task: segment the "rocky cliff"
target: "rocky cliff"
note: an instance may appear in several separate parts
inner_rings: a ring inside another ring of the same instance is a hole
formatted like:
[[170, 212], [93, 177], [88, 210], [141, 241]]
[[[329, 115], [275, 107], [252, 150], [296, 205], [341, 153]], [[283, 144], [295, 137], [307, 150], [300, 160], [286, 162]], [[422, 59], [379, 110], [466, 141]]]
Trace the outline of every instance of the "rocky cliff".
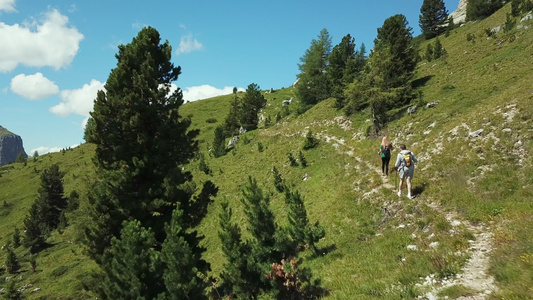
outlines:
[[464, 23], [466, 18], [466, 12], [468, 1], [469, 0], [460, 0], [459, 4], [457, 9], [448, 16], [453, 17], [454, 24]]
[[21, 137], [17, 135], [12, 133], [0, 125], [0, 166], [8, 164], [14, 162], [19, 154], [22, 153], [26, 158], [27, 156], [24, 150], [23, 146], [23, 142]]

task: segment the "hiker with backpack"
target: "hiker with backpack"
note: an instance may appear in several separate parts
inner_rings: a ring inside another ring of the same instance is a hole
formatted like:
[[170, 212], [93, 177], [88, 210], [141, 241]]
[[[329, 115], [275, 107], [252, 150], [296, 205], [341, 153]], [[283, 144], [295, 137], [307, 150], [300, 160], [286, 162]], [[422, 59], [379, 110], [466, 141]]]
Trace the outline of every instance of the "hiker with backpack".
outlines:
[[382, 176], [388, 176], [389, 170], [389, 164], [391, 156], [391, 152], [393, 149], [392, 145], [388, 140], [386, 136], [385, 137], [384, 136], [380, 145], [380, 149], [378, 153], [380, 155], [382, 164]]
[[407, 150], [405, 145], [401, 143], [400, 148], [401, 152], [397, 155], [397, 159], [395, 165], [396, 170], [398, 170], [400, 178], [399, 189], [397, 194], [401, 197], [404, 180], [408, 181], [407, 182], [408, 195], [407, 195], [409, 199], [412, 199], [412, 186], [411, 181], [413, 177], [414, 173], [414, 163], [418, 162], [415, 156], [411, 151]]

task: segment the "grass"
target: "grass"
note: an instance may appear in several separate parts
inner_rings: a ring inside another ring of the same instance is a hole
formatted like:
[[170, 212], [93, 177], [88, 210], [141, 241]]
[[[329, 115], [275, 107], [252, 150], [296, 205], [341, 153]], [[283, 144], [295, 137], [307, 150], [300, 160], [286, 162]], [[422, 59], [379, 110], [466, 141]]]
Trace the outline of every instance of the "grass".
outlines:
[[[281, 102], [295, 96], [292, 86], [265, 95], [268, 104], [261, 114], [274, 120], [268, 129], [261, 122], [258, 130], [248, 132], [227, 155], [215, 159], [208, 152], [215, 128], [223, 123], [234, 94], [183, 104], [181, 115], [192, 119], [192, 128], [200, 130], [198, 140], [205, 162], [213, 172], [206, 174], [198, 168], [199, 160], [186, 166], [193, 174], [198, 187], [207, 180], [212, 180], [220, 189], [219, 194], [198, 230], [204, 235], [205, 259], [211, 263], [213, 277], [218, 275], [224, 263], [218, 237], [220, 201], [227, 199], [234, 211], [234, 220], [246, 227], [241, 199], [241, 186], [252, 175], [271, 198], [271, 205], [279, 225], [287, 223], [284, 195], [275, 191], [271, 169], [275, 165], [289, 186], [301, 192], [311, 222], [319, 221], [326, 229], [326, 237], [318, 243], [324, 254], [316, 256], [304, 251], [305, 263], [331, 292], [325, 299], [412, 299], [424, 293], [415, 286], [431, 273], [444, 278], [457, 273], [468, 257], [452, 254], [459, 250], [465, 254], [475, 234], [464, 227], [451, 228], [445, 212], [452, 212], [475, 223], [485, 223], [494, 232], [494, 247], [490, 270], [499, 288], [494, 298], [527, 299], [533, 287], [533, 218], [532, 160], [529, 151], [533, 145], [531, 69], [533, 32], [516, 30], [487, 39], [485, 30], [504, 23], [508, 5], [490, 18], [455, 29], [449, 36], [439, 38], [449, 55], [446, 59], [418, 64], [416, 78], [430, 78], [417, 88], [426, 102], [440, 102], [433, 108], [421, 108], [412, 116], [405, 115], [389, 124], [385, 131], [394, 144], [405, 143], [420, 160], [413, 183], [419, 194], [415, 200], [399, 198], [390, 190], [382, 186], [377, 151], [380, 137], [366, 136], [370, 121], [369, 112], [348, 117], [334, 107], [335, 99], [325, 100], [301, 115], [295, 115], [295, 103], [284, 107]], [[70, 151], [49, 154], [28, 160], [26, 167], [21, 163], [0, 167], [0, 244], [5, 245], [11, 238], [15, 228], [22, 229], [23, 220], [37, 194], [42, 170], [57, 162], [65, 173], [64, 183], [66, 196], [75, 189], [81, 196], [82, 205], [87, 205], [85, 195], [94, 176], [92, 160], [95, 145], [85, 144]], [[79, 210], [68, 215], [71, 225], [62, 233], [54, 232], [47, 242], [51, 245], [37, 255], [37, 272], [30, 271], [28, 251], [21, 247], [15, 250], [22, 264], [20, 285], [30, 283], [42, 290], [36, 293], [24, 292], [28, 299], [87, 299], [92, 297], [81, 287], [85, 276], [97, 266], [86, 257], [75, 226], [85, 219]], [[463, 285], [444, 289], [439, 296], [454, 298], [476, 292]], [[309, 129], [320, 139], [318, 147], [302, 150]], [[308, 163], [307, 167], [289, 165], [288, 152], [297, 157], [301, 150]], [[480, 138], [470, 138], [469, 133], [478, 129], [484, 130]], [[0, 283], [8, 275], [0, 268]], [[274, 122], [278, 113], [285, 115], [279, 122]], [[435, 210], [429, 203], [439, 204], [442, 210]], [[439, 242], [438, 248], [430, 248], [430, 242]], [[0, 250], [0, 261], [5, 260], [5, 252]], [[418, 251], [408, 250], [408, 245], [415, 245]], [[467, 42], [467, 35], [474, 36], [473, 40]]]

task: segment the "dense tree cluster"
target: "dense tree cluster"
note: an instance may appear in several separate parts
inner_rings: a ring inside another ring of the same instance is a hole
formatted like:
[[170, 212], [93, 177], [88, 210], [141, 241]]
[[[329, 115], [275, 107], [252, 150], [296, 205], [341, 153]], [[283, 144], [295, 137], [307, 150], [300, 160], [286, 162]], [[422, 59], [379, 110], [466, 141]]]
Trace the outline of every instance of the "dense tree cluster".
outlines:
[[502, 0], [469, 0], [468, 2], [466, 14], [466, 19], [469, 21], [479, 20], [488, 17], [502, 7], [503, 7], [506, 1]]

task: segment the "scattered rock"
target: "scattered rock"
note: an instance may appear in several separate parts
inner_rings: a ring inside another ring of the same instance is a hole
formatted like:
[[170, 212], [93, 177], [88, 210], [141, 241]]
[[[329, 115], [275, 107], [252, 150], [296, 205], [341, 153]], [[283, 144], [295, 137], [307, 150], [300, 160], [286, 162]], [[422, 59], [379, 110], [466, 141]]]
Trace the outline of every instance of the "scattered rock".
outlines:
[[412, 106], [407, 109], [407, 113], [410, 115], [414, 114], [416, 111], [417, 107], [418, 106], [414, 105]]
[[520, 22], [525, 22], [533, 19], [533, 15], [532, 12], [529, 12], [527, 15], [522, 18]]
[[434, 249], [438, 247], [439, 246], [439, 242], [435, 242], [437, 241], [431, 243], [430, 242], [429, 247]]
[[451, 222], [451, 224], [453, 227], [457, 227], [457, 226], [461, 225], [461, 221], [455, 220]]
[[419, 248], [415, 245], [409, 245], [408, 244], [407, 249], [413, 251], [417, 251], [418, 249]]
[[302, 178], [303, 181], [307, 181], [309, 178], [308, 173], [305, 173]]
[[476, 138], [480, 136], [481, 136], [482, 132], [483, 134], [483, 129], [480, 129], [469, 133], [469, 137], [472, 138]]
[[246, 133], [246, 129], [245, 129], [241, 126], [239, 129], [239, 135], [242, 135]]
[[429, 103], [426, 104], [426, 108], [432, 108], [439, 104], [439, 102], [437, 101]]
[[35, 292], [42, 290], [40, 288], [36, 288], [32, 290], [32, 293]]
[[231, 138], [228, 143], [228, 147], [226, 148], [230, 149], [232, 149], [236, 146], [235, 145], [239, 140], [239, 136], [235, 136]]

